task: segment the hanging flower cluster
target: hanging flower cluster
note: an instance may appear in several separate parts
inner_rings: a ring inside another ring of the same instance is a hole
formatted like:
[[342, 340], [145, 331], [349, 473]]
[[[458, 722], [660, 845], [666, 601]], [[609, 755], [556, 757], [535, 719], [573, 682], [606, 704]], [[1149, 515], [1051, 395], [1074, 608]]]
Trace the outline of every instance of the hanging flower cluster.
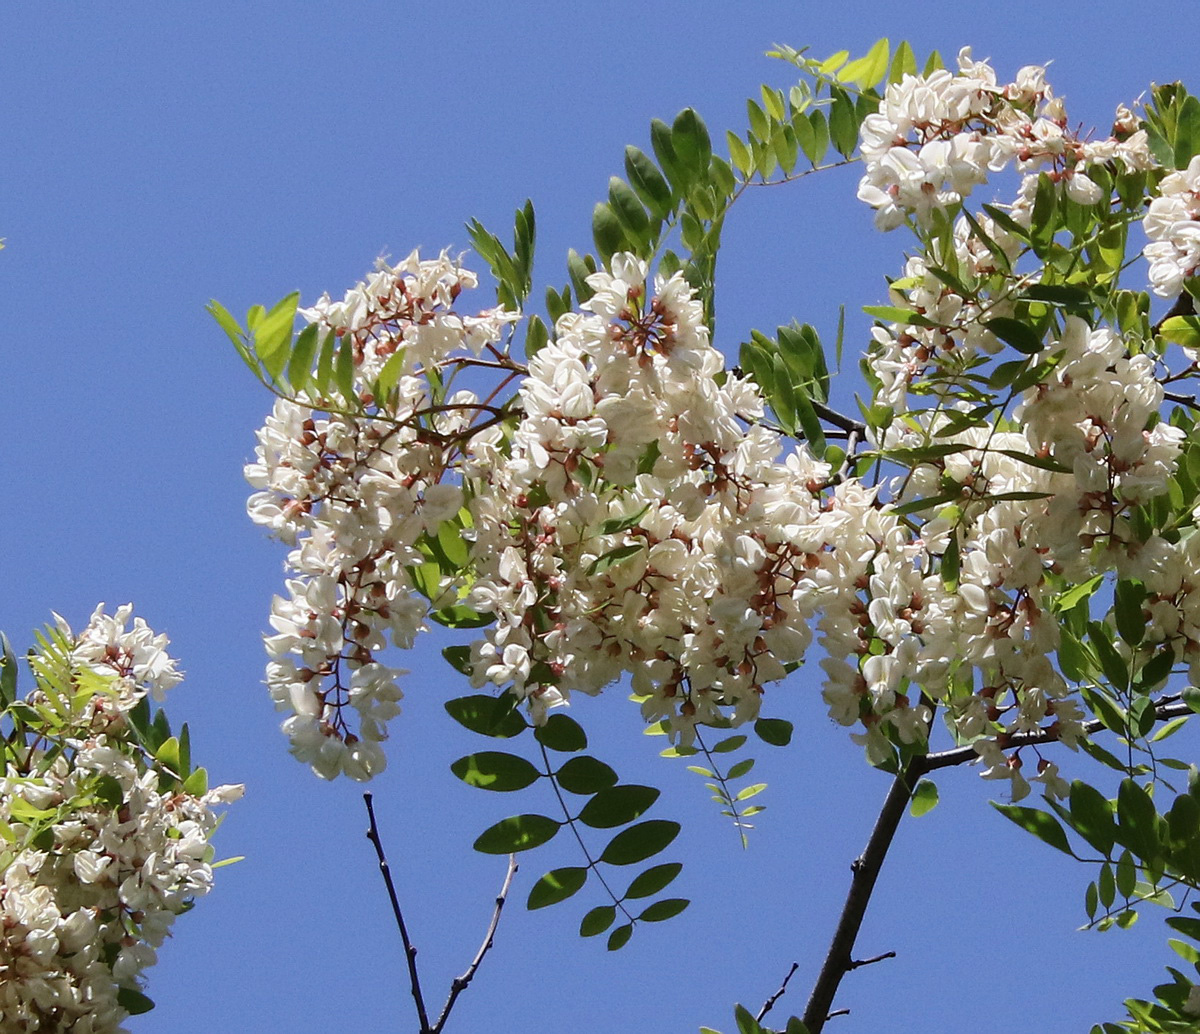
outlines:
[[[1162, 178], [1141, 122], [1122, 108], [1109, 138], [1078, 137], [1038, 67], [1025, 68], [1007, 85], [963, 50], [957, 70], [899, 77], [860, 128], [865, 172], [857, 191], [884, 230], [908, 223], [923, 243], [892, 287], [892, 316], [875, 326], [865, 368], [873, 393], [867, 426], [841, 418], [850, 455], [831, 465], [804, 440], [793, 444], [767, 416], [763, 386], [727, 366], [710, 341], [700, 298], [681, 274], [653, 275], [647, 260], [622, 251], [586, 279], [586, 301], [559, 316], [550, 339], [519, 364], [505, 339], [519, 313], [497, 309], [466, 317], [454, 307], [476, 277], [447, 256], [386, 266], [336, 304], [327, 298], [301, 315], [332, 343], [346, 375], [282, 398], [259, 436], [249, 514], [292, 546], [288, 595], [273, 606], [268, 683], [296, 755], [322, 775], [367, 778], [382, 768], [386, 722], [399, 711], [399, 674], [378, 659], [386, 643], [408, 648], [428, 617], [483, 631], [460, 664], [476, 686], [501, 686], [526, 703], [535, 723], [577, 691], [593, 694], [629, 674], [644, 715], [687, 745], [700, 724], [744, 723], [817, 640], [830, 712], [882, 763], [898, 744], [923, 744], [939, 711], [959, 743], [974, 743], [988, 777], [1010, 779], [1014, 798], [1029, 792], [1016, 737], [1031, 734], [1076, 745], [1085, 712], [1058, 661], [1064, 592], [1110, 575], [1138, 585], [1151, 623], [1144, 642], [1121, 645], [1133, 671], [1163, 648], [1200, 678], [1200, 585], [1191, 584], [1196, 538], [1152, 523], [1152, 506], [1169, 492], [1187, 436], [1162, 413], [1167, 361], [1151, 336], [1081, 315], [1062, 246], [1041, 237], [1047, 209], [1108, 215], [1114, 176], [1139, 174], [1162, 185], [1146, 216], [1152, 284], [1171, 294], [1196, 270], [1193, 235], [1200, 164]], [[1015, 201], [971, 215], [963, 209], [972, 192], [1008, 166], [1021, 173]], [[1037, 778], [1053, 796], [1066, 791], [1054, 763], [1039, 757]], [[1041, 289], [1048, 256], [1066, 270], [1049, 290]], [[1124, 204], [1121, 228], [1142, 218], [1141, 196]]]
[[108, 616], [100, 606], [77, 637], [62, 620], [43, 637], [41, 649], [30, 656], [38, 686], [21, 701], [10, 700], [6, 711], [5, 770], [0, 783], [0, 1007], [4, 1031], [114, 1034], [129, 1015], [153, 1006], [141, 993], [142, 977], [177, 917], [212, 886], [212, 835], [218, 820], [213, 808], [241, 797], [240, 785], [208, 789], [203, 768], [188, 774], [177, 737], [159, 739], [144, 720], [146, 696], [159, 698], [182, 678], [165, 650], [167, 637], [154, 634], [139, 617], [129, 628], [130, 606]]

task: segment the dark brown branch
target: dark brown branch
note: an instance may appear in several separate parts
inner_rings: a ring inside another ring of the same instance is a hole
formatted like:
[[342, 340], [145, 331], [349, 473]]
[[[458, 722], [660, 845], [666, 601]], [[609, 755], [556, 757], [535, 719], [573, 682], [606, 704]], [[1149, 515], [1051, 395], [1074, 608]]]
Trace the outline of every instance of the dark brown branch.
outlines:
[[417, 950], [410, 941], [386, 857], [381, 843], [373, 807], [373, 796], [369, 793], [363, 794], [369, 820], [369, 828], [366, 835], [375, 847], [380, 869], [383, 876], [395, 918], [403, 943], [409, 972], [411, 989], [420, 1023], [420, 1034], [430, 1034], [430, 1030], [427, 1012], [420, 984], [416, 961]]
[[867, 427], [864, 423], [847, 416], [831, 408], [814, 398], [809, 400], [813, 408], [819, 417], [849, 433], [850, 432], [856, 433], [861, 436], [866, 433]]
[[[930, 754], [913, 762], [917, 766], [916, 775], [977, 760], [979, 756], [971, 745]], [[1013, 734], [1005, 746], [1005, 750], [1057, 742], [1059, 738], [1057, 732], [1043, 731]], [[1188, 705], [1178, 700], [1178, 696], [1162, 697], [1156, 704], [1156, 720], [1164, 721], [1194, 713]], [[1083, 724], [1084, 733], [1090, 736], [1107, 728], [1099, 719]]]
[[788, 984], [798, 968], [798, 963], [793, 962], [791, 967], [781, 984], [778, 990], [767, 1000], [759, 1011], [755, 1018], [760, 1024], [762, 1020], [785, 992]]
[[919, 775], [916, 766], [921, 759], [915, 759], [894, 778], [863, 853], [852, 865], [851, 884], [835, 934], [802, 1018], [810, 1034], [819, 1034], [831, 1013], [832, 1002], [843, 977], [857, 965], [852, 958], [852, 953], [876, 880]]
[[518, 866], [515, 855], [509, 855], [508, 868], [502, 887], [495, 900], [495, 905], [491, 919], [481, 946], [464, 974], [454, 979], [446, 1002], [433, 1029], [433, 1034], [440, 1034], [459, 995], [468, 987], [486, 954], [492, 946], [494, 937], [514, 876], [518, 870]]

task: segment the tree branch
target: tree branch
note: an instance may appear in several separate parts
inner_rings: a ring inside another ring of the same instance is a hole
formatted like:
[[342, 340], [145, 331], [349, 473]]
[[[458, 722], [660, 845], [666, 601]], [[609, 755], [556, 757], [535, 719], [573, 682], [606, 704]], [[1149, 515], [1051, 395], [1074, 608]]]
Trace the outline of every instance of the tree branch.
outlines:
[[814, 398], [809, 401], [819, 417], [849, 433], [855, 433], [861, 436], [866, 432], [867, 428], [865, 423], [840, 413]]
[[505, 902], [518, 867], [515, 855], [510, 854], [507, 872], [501, 889], [495, 900], [495, 907], [483, 941], [473, 960], [463, 975], [453, 979], [448, 998], [433, 1028], [433, 1034], [440, 1034], [459, 995], [472, 981], [486, 953], [490, 950]]
[[395, 918], [402, 940], [409, 972], [411, 989], [420, 1025], [420, 1034], [430, 1034], [431, 1030], [419, 978], [416, 962], [417, 950], [410, 941], [386, 857], [381, 843], [373, 807], [373, 796], [369, 793], [363, 793], [364, 800], [369, 820], [369, 828], [366, 835], [375, 847], [380, 870], [383, 876]]
[[[979, 755], [970, 745], [929, 754], [914, 761], [917, 776], [946, 767], [951, 767], [978, 759]], [[1009, 737], [1005, 750], [1060, 741], [1057, 732], [1042, 731], [1014, 734]], [[1179, 700], [1177, 696], [1162, 697], [1156, 704], [1156, 720], [1164, 721], [1194, 713], [1187, 704]], [[1082, 729], [1089, 737], [1107, 727], [1100, 721], [1094, 720], [1083, 725]]]
[[894, 778], [863, 853], [851, 866], [853, 874], [850, 887], [836, 931], [802, 1018], [810, 1034], [819, 1034], [830, 1015], [832, 1002], [843, 977], [858, 964], [852, 958], [852, 952], [878, 875], [918, 777], [917, 762], [924, 759], [914, 759]]
[[759, 1011], [755, 1018], [756, 1022], [760, 1023], [765, 1016], [782, 996], [785, 992], [788, 984], [798, 968], [798, 963], [793, 962], [791, 967], [781, 984], [778, 990], [767, 1000]]

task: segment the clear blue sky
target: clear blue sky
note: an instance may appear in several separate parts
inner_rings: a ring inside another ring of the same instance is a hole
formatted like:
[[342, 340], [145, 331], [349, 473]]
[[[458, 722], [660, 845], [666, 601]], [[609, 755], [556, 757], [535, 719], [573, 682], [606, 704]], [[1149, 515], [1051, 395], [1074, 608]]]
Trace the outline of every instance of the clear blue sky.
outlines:
[[[122, 4], [6, 4], [0, 14], [0, 147], [4, 385], [5, 497], [0, 624], [18, 643], [55, 608], [79, 626], [97, 601], [129, 602], [170, 639], [189, 676], [169, 702], [172, 719], [192, 722], [195, 753], [217, 779], [248, 784], [219, 837], [220, 853], [247, 855], [178, 926], [149, 982], [158, 1010], [129, 1024], [134, 1032], [414, 1030], [401, 953], [368, 845], [358, 785], [320, 783], [288, 756], [262, 683], [261, 634], [284, 554], [245, 519], [242, 471], [268, 403], [203, 310], [213, 296], [236, 312], [292, 291], [341, 293], [382, 253], [468, 245], [462, 222], [473, 216], [502, 231], [526, 196], [538, 206], [541, 281], [562, 282], [565, 249], [588, 247], [591, 210], [630, 142], [646, 145], [648, 121], [694, 105], [717, 137], [744, 124], [744, 101], [765, 80], [785, 86], [787, 69], [761, 55], [774, 42], [862, 52], [879, 36], [911, 39], [919, 53], [971, 44], [1006, 76], [1023, 64], [1055, 59], [1050, 77], [1077, 121], [1105, 129], [1117, 102], [1134, 100], [1151, 82], [1184, 78], [1200, 89], [1192, 3], [1096, 1], [1090, 4], [709, 2], [510, 3], [130, 2]], [[665, 784], [654, 813], [683, 820], [686, 830], [666, 856], [687, 863], [676, 888], [695, 902], [681, 918], [639, 931], [619, 954], [574, 933], [588, 898], [534, 914], [522, 910], [529, 886], [546, 868], [577, 863], [565, 839], [526, 857], [493, 953], [459, 1007], [449, 1030], [600, 1033], [732, 1029], [732, 1003], [758, 1008], [796, 960], [801, 967], [774, 1017], [801, 1011], [886, 782], [823, 714], [814, 669], [769, 694], [768, 711], [795, 719], [800, 733], [788, 751], [756, 748], [768, 806], [745, 853], [696, 778], [662, 759], [619, 691], [574, 709], [625, 779]], [[895, 950], [899, 957], [849, 976], [834, 1031], [1075, 1031], [1116, 1015], [1121, 997], [1148, 990], [1169, 958], [1156, 916], [1129, 934], [1079, 934], [1085, 872], [1011, 828], [985, 804], [990, 787], [965, 770], [943, 774], [941, 807], [902, 827], [859, 944], [862, 955]], [[478, 745], [444, 716], [441, 702], [466, 690], [430, 649], [407, 659], [405, 714], [394, 723], [389, 772], [372, 787], [431, 997], [436, 998], [476, 950], [504, 862], [472, 854], [470, 841], [503, 814], [551, 806], [530, 794], [501, 798], [459, 785], [447, 764]], [[839, 307], [877, 303], [908, 242], [875, 234], [849, 174], [754, 197], [734, 215], [722, 264], [719, 344], [732, 350], [748, 328], [801, 319], [830, 331]], [[849, 341], [863, 341], [866, 318], [855, 319]]]

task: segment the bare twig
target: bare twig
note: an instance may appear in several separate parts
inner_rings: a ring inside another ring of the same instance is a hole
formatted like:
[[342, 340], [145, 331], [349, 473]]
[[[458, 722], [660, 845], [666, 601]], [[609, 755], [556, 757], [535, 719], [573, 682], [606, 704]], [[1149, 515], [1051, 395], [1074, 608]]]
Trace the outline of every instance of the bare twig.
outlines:
[[849, 965], [849, 969], [854, 969], [896, 957], [896, 951], [889, 951], [868, 959], [858, 960], [853, 960]]
[[756, 1022], [760, 1022], [782, 996], [785, 992], [788, 984], [794, 974], [798, 968], [798, 963], [793, 962], [791, 967], [781, 984], [778, 990], [767, 1000], [759, 1011], [755, 1018]]
[[495, 933], [514, 877], [519, 868], [515, 856], [510, 854], [507, 872], [501, 889], [495, 900], [494, 910], [482, 944], [464, 974], [454, 979], [446, 1002], [433, 1029], [433, 1034], [440, 1034], [459, 995], [469, 985], [486, 954], [492, 946]]
[[417, 950], [410, 941], [386, 857], [381, 843], [373, 807], [373, 796], [369, 793], [363, 794], [369, 820], [369, 828], [366, 835], [375, 848], [381, 872], [383, 876], [398, 928], [402, 939], [409, 971], [411, 990], [414, 999], [420, 1025], [420, 1034], [430, 1034], [429, 1022], [416, 964]]

